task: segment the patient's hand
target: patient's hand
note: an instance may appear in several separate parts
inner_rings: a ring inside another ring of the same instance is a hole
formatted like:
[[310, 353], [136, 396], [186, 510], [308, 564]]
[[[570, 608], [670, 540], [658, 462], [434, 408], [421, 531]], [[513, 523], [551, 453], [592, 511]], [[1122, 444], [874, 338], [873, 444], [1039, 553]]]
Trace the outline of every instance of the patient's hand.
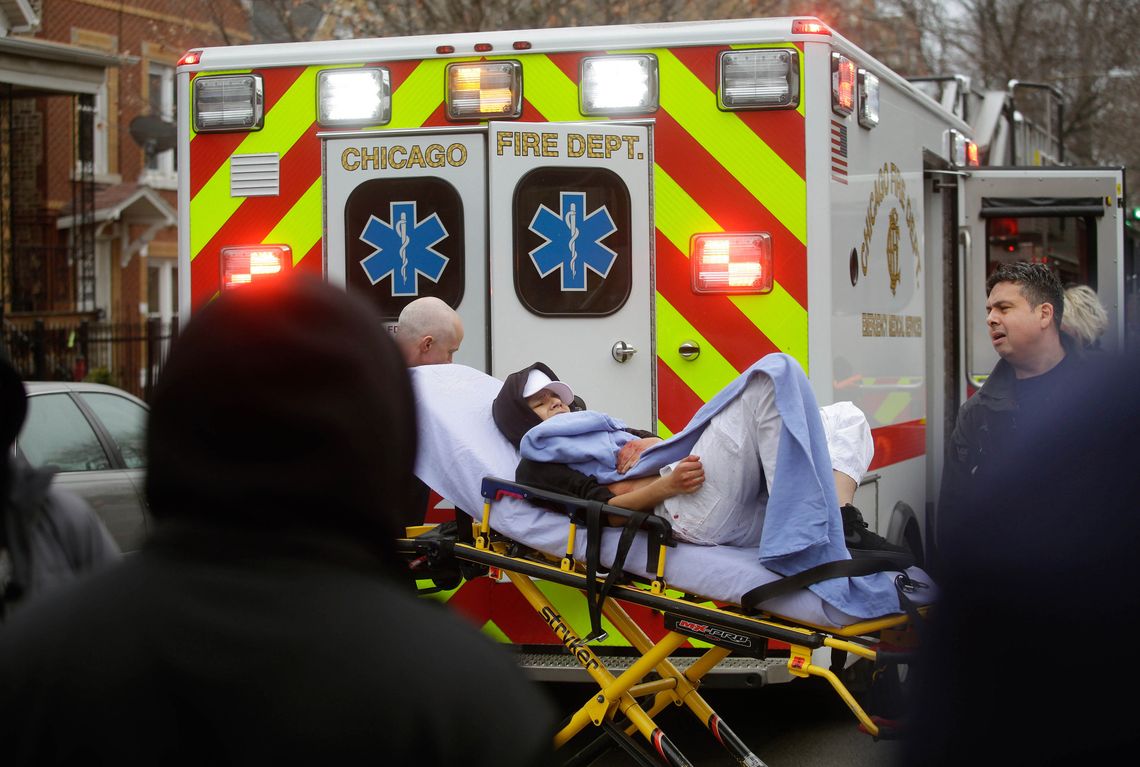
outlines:
[[671, 473], [662, 477], [662, 481], [667, 483], [669, 495], [688, 494], [696, 492], [703, 484], [705, 480], [705, 476], [702, 463], [696, 455], [690, 455], [678, 462]]
[[624, 444], [619, 451], [617, 458], [616, 465], [617, 471], [623, 474], [635, 466], [639, 459], [642, 452], [647, 448], [652, 445], [662, 441], [661, 438], [651, 437], [632, 440]]

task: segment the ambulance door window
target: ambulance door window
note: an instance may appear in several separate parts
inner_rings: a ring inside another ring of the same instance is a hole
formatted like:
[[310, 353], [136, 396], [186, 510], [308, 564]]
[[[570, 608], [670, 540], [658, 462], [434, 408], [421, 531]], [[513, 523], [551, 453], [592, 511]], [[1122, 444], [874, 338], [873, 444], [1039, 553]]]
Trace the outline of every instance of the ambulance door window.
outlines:
[[601, 168], [544, 167], [527, 172], [516, 185], [512, 209], [514, 233], [513, 269], [516, 293], [521, 304], [531, 313], [541, 316], [608, 316], [624, 307], [632, 290], [631, 205], [627, 186], [615, 172]]
[[463, 297], [465, 280], [465, 236], [462, 201], [458, 190], [447, 181], [431, 177], [379, 178], [361, 182], [348, 196], [345, 206], [346, 283], [349, 290], [365, 296], [379, 309], [386, 320], [395, 321], [404, 306], [417, 298], [428, 295], [435, 296], [457, 309]]
[[1095, 289], [1097, 285], [1096, 240], [1096, 226], [1088, 217], [1064, 216], [1041, 216], [1037, 217], [992, 217], [986, 219], [986, 272], [987, 276], [1001, 265], [1021, 261], [1046, 264], [1055, 272], [1063, 285], [1085, 284]]

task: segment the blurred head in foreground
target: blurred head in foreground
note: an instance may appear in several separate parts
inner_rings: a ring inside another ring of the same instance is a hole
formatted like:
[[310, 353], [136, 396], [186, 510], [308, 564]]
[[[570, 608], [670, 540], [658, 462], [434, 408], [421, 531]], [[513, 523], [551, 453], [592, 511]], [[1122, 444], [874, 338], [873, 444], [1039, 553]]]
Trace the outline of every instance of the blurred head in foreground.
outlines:
[[396, 522], [405, 503], [415, 455], [415, 419], [411, 388], [401, 356], [375, 311], [359, 298], [314, 280], [298, 278], [227, 292], [196, 315], [174, 345], [153, 397], [149, 424], [147, 498], [156, 519], [196, 519], [268, 530], [318, 528], [377, 543], [383, 550], [400, 531]]

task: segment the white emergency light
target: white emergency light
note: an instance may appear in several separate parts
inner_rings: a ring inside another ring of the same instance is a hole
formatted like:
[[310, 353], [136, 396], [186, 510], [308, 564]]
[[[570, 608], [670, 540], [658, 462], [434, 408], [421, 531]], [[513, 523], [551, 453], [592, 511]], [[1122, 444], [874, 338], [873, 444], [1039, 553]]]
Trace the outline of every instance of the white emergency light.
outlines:
[[521, 64], [516, 61], [495, 61], [491, 62], [466, 62], [449, 64], [446, 71], [447, 91], [446, 109], [448, 118], [452, 120], [482, 120], [494, 118], [519, 117], [522, 111], [522, 75]]
[[833, 52], [831, 56], [832, 90], [832, 107], [834, 112], [842, 116], [850, 115], [854, 111], [856, 84], [856, 67], [852, 61], [839, 53]]
[[968, 161], [967, 146], [968, 141], [962, 133], [954, 129], [950, 129], [946, 132], [947, 142], [947, 152], [950, 162], [956, 166], [961, 167], [965, 167]]
[[765, 232], [698, 234], [692, 237], [690, 245], [692, 288], [697, 293], [761, 294], [770, 292], [773, 287], [773, 261], [771, 236]]
[[580, 69], [580, 110], [583, 115], [604, 115], [655, 112], [658, 107], [658, 68], [656, 55], [622, 55], [583, 58]]
[[291, 248], [286, 245], [260, 245], [225, 247], [221, 251], [222, 289], [227, 290], [248, 285], [274, 277], [292, 269], [292, 261]]
[[857, 72], [858, 92], [858, 124], [865, 128], [874, 128], [879, 124], [880, 108], [879, 94], [880, 90], [880, 82], [878, 77], [864, 69], [859, 68]]
[[390, 73], [385, 67], [351, 69], [329, 69], [320, 71], [318, 75], [318, 121], [320, 125], [332, 127], [384, 125], [391, 120]]
[[195, 132], [227, 132], [260, 130], [263, 125], [263, 83], [261, 75], [243, 75], [201, 76], [193, 80], [193, 123]]
[[798, 107], [800, 90], [799, 83], [799, 55], [795, 49], [772, 48], [721, 52], [719, 59], [718, 106], [724, 110], [794, 109]]

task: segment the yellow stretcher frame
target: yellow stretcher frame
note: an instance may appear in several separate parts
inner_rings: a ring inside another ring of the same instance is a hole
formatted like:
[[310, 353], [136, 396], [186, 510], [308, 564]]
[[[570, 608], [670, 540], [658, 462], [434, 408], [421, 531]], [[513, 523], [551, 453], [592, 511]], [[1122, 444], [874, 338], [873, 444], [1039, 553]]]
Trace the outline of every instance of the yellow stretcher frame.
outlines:
[[[555, 735], [555, 746], [559, 748], [590, 726], [602, 727], [615, 739], [639, 733], [666, 763], [678, 767], [691, 764], [657, 725], [653, 717], [670, 706], [685, 706], [741, 764], [763, 767], [764, 763], [739, 739], [698, 692], [703, 677], [734, 651], [715, 644], [682, 672], [671, 660], [672, 654], [693, 637], [707, 641], [709, 637], [671, 631], [654, 643], [620, 605], [625, 601], [704, 625], [789, 644], [787, 667], [791, 676], [824, 678], [852, 712], [863, 730], [877, 738], [895, 735], [868, 713], [834, 671], [812, 662], [812, 651], [824, 647], [875, 662], [880, 656], [879, 639], [889, 632], [895, 662], [905, 662], [906, 654], [898, 649], [915, 643], [916, 633], [907, 614], [899, 614], [840, 627], [818, 626], [765, 613], [748, 614], [739, 609], [669, 594], [664, 575], [667, 548], [673, 545], [668, 536], [659, 543], [655, 578], [646, 585], [628, 581], [614, 584], [600, 610], [641, 656], [616, 676], [578, 631], [571, 627], [533, 581], [544, 580], [588, 591], [587, 574], [573, 556], [579, 517], [570, 514], [566, 554], [560, 559], [529, 550], [519, 553], [519, 544], [495, 534], [491, 524], [493, 503], [504, 495], [516, 495], [512, 488], [531, 496], [567, 499], [491, 478], [484, 482], [484, 514], [472, 523], [473, 542], [431, 540], [423, 543], [416, 538], [431, 527], [409, 528], [409, 539], [400, 542], [402, 551], [422, 557], [426, 549], [443, 547], [456, 559], [485, 567], [505, 575], [599, 688]], [[605, 513], [629, 518], [629, 511], [604, 505]], [[657, 516], [654, 525], [668, 523]], [[617, 725], [619, 714], [626, 723]], [[575, 506], [586, 503], [570, 499]]]

